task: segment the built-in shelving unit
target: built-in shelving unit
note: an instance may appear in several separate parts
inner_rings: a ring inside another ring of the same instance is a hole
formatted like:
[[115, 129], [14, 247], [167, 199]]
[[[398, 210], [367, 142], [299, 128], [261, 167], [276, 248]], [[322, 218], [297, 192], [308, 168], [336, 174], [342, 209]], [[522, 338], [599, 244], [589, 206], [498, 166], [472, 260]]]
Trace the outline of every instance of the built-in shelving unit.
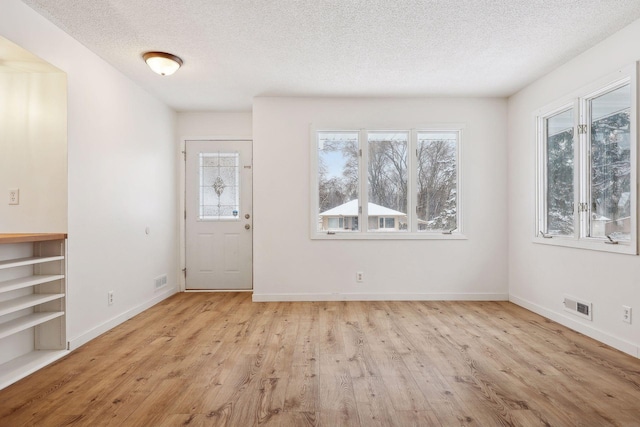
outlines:
[[66, 325], [66, 234], [0, 234], [0, 390], [67, 354]]

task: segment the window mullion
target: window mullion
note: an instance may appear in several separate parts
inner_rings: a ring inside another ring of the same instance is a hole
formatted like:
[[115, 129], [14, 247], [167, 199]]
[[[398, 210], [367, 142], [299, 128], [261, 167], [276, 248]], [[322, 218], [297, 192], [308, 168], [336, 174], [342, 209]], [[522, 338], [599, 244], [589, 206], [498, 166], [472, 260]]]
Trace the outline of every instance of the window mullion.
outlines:
[[407, 209], [408, 231], [412, 232], [418, 232], [417, 222], [417, 190], [418, 186], [417, 179], [417, 133], [416, 129], [411, 129], [409, 137], [408, 145], [407, 166], [408, 170], [407, 195], [408, 193], [407, 202], [408, 204]]
[[539, 208], [539, 227], [538, 232], [541, 231], [548, 233], [547, 215], [548, 207], [547, 197], [548, 185], [548, 157], [547, 153], [548, 149], [548, 142], [546, 137], [547, 133], [547, 120], [543, 118], [544, 119], [539, 120], [539, 127], [538, 131], [540, 136], [540, 150], [539, 157], [541, 161], [539, 173], [541, 178], [539, 185], [539, 195], [540, 199]]
[[584, 123], [582, 110], [581, 99], [575, 98], [573, 109], [575, 113], [574, 120], [574, 135], [577, 135], [577, 141], [574, 152], [574, 165], [576, 165], [574, 172], [574, 239], [580, 239], [583, 235], [583, 211], [582, 207], [585, 200], [583, 194], [585, 187], [583, 177], [584, 162], [582, 158], [585, 148], [583, 138], [579, 131], [580, 127]]
[[360, 129], [359, 138], [359, 148], [360, 152], [359, 161], [359, 176], [360, 200], [359, 202], [360, 206], [359, 219], [360, 225], [358, 230], [362, 233], [368, 233], [368, 173], [369, 151], [369, 147], [367, 131], [364, 129]]
[[637, 172], [638, 166], [638, 112], [638, 101], [637, 97], [638, 91], [637, 77], [638, 71], [635, 63], [632, 71], [633, 75], [629, 82], [631, 98], [630, 107], [631, 111], [630, 118], [630, 165], [631, 169], [630, 180], [630, 193], [632, 197], [630, 206], [631, 224], [631, 242], [633, 249], [633, 253], [637, 255], [637, 240], [638, 236], [637, 223], [637, 214], [638, 204], [637, 200], [638, 188], [638, 176]]
[[579, 103], [579, 124], [578, 128], [580, 161], [579, 162], [579, 186], [578, 184], [580, 198], [579, 211], [579, 217], [580, 221], [579, 234], [578, 238], [589, 238], [589, 219], [591, 214], [590, 197], [589, 173], [591, 165], [590, 158], [589, 138], [590, 132], [585, 130], [589, 128], [589, 119], [588, 102], [585, 98], [580, 98]]

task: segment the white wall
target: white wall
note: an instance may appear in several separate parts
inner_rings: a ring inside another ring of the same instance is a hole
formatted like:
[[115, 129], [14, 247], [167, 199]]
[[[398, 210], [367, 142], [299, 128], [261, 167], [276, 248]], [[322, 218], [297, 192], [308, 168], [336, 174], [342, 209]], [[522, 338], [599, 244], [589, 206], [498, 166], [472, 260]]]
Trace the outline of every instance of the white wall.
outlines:
[[237, 139], [251, 139], [252, 135], [252, 112], [180, 112], [177, 116], [177, 132], [180, 139], [183, 140], [188, 138], [199, 139], [197, 138]]
[[[73, 347], [80, 345], [175, 291], [178, 271], [178, 237], [175, 132], [175, 113], [125, 77], [83, 46], [18, 0], [4, 0], [0, 17], [0, 34], [42, 58], [67, 74], [68, 82], [68, 257], [68, 336]], [[154, 291], [154, 277], [168, 273], [168, 287]], [[107, 306], [107, 293], [114, 290], [115, 304]], [[152, 233], [144, 234], [148, 225]]]
[[[507, 299], [506, 99], [392, 99], [286, 98], [254, 98], [253, 113], [254, 161], [254, 300], [374, 299]], [[463, 145], [464, 232], [469, 240], [327, 241], [311, 240], [309, 236], [310, 174], [310, 123], [332, 126], [417, 126], [432, 123], [466, 123]], [[365, 283], [355, 283], [355, 271], [364, 271]]]
[[[66, 76], [61, 72], [41, 73], [21, 72], [0, 72], [0, 232], [67, 232], [67, 98]], [[19, 189], [19, 205], [7, 205], [8, 189]]]
[[[534, 111], [593, 81], [640, 59], [640, 44], [631, 41], [640, 39], [640, 20], [632, 24], [526, 88], [509, 99], [508, 155], [509, 173], [509, 293], [512, 301], [638, 357], [640, 342], [640, 316], [630, 325], [622, 322], [622, 304], [631, 305], [640, 315], [640, 261], [637, 256], [625, 255], [543, 245], [532, 243], [535, 217], [535, 142]], [[563, 293], [593, 302], [593, 322], [583, 320], [563, 311]]]

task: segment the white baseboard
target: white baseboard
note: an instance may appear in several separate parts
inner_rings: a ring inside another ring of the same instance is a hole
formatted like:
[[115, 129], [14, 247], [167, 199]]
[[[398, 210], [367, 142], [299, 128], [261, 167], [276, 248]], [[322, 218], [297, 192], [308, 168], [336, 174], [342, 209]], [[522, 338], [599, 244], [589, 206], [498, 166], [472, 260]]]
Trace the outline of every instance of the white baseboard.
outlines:
[[507, 293], [403, 293], [329, 293], [317, 294], [313, 293], [275, 294], [262, 294], [253, 292], [253, 302], [273, 302], [296, 301], [439, 301], [453, 301], [457, 300], [462, 301], [508, 301], [509, 298]]
[[95, 338], [124, 322], [137, 315], [178, 292], [177, 286], [155, 296], [149, 300], [121, 314], [103, 323], [68, 341], [68, 350], [74, 350]]
[[640, 359], [640, 347], [636, 344], [626, 341], [594, 327], [560, 313], [550, 310], [539, 305], [514, 295], [509, 295], [509, 301], [571, 329], [610, 346], [635, 357]]

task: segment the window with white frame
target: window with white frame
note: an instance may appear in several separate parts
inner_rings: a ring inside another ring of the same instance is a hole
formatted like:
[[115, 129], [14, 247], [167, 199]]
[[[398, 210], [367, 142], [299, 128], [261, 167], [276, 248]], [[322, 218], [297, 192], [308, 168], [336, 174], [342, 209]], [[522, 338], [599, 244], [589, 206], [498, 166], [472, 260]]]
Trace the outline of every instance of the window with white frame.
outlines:
[[311, 235], [315, 238], [461, 238], [461, 224], [460, 181], [459, 177], [461, 126], [434, 129], [366, 130], [313, 130], [312, 179]]
[[395, 230], [395, 218], [393, 217], [379, 217], [379, 229]]
[[538, 207], [536, 238], [541, 242], [558, 245], [635, 254], [637, 245], [636, 218], [636, 69], [635, 64], [611, 76], [540, 112], [537, 117], [538, 147]]

